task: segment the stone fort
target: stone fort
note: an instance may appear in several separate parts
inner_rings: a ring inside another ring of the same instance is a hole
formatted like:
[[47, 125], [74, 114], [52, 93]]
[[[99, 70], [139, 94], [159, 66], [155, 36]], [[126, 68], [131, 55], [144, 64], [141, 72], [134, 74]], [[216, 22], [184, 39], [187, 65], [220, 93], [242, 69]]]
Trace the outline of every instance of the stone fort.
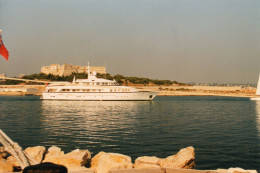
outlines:
[[[83, 66], [68, 64], [64, 63], [63, 65], [56, 64], [52, 64], [49, 66], [43, 66], [41, 69], [41, 73], [57, 75], [62, 76], [68, 76], [72, 74], [73, 73], [87, 73], [88, 67], [89, 66]], [[90, 71], [92, 74], [95, 70], [96, 73], [105, 74], [106, 72], [106, 68], [103, 66], [90, 66]]]

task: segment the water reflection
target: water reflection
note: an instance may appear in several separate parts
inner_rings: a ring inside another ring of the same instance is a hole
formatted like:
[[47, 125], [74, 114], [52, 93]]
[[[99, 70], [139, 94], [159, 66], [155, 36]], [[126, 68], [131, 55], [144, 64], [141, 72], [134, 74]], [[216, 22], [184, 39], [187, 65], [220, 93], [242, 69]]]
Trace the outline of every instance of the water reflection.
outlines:
[[126, 101], [128, 102], [108, 101], [103, 102], [97, 101], [49, 101], [45, 100], [47, 101], [42, 101], [42, 123], [45, 128], [44, 129], [50, 139], [53, 139], [62, 136], [64, 137], [60, 144], [64, 143], [65, 145], [67, 139], [73, 140], [73, 142], [79, 145], [86, 144], [98, 144], [103, 145], [109, 141], [110, 147], [117, 147], [119, 139], [117, 138], [120, 136], [127, 140], [134, 134], [136, 121], [137, 121], [143, 117], [138, 116], [145, 111], [147, 112], [154, 103], [149, 101], [145, 102]]

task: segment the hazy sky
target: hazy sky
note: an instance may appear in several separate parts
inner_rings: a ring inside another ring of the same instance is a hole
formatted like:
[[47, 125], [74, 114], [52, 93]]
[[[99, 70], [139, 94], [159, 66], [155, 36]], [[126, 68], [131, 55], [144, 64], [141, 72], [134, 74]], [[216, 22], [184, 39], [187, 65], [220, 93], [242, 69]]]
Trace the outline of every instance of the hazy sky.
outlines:
[[129, 76], [149, 77], [155, 79], [168, 79], [183, 82], [256, 83], [260, 72], [260, 0], [255, 0], [0, 0], [0, 27], [4, 43], [10, 53], [9, 62], [0, 56], [0, 73], [5, 73], [9, 76], [14, 76], [20, 74], [26, 74], [39, 73], [41, 67], [55, 63], [61, 64], [66, 63], [78, 65], [87, 65], [88, 60], [92, 65], [99, 66], [106, 65], [108, 73], [113, 75], [118, 74]]

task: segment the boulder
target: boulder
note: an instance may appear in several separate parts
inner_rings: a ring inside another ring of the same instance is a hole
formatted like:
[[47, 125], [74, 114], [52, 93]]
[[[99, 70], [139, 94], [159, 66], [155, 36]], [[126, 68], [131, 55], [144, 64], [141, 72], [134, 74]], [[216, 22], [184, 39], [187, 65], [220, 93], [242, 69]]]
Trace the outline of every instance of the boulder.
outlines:
[[21, 165], [16, 159], [14, 156], [10, 156], [7, 158], [7, 162], [10, 164], [14, 167], [20, 167]]
[[9, 152], [5, 151], [4, 147], [0, 147], [0, 158], [2, 158], [6, 159], [8, 155], [8, 153]]
[[72, 151], [72, 152], [65, 154], [60, 150], [56, 148], [51, 148], [50, 153], [48, 149], [48, 152], [43, 162], [49, 162], [61, 165], [66, 166], [69, 171], [74, 170], [82, 169], [86, 165], [87, 161], [91, 159], [91, 155], [89, 151], [87, 150], [81, 150], [77, 149]]
[[68, 158], [72, 158], [79, 163], [76, 164], [80, 166], [85, 166], [87, 163], [91, 158], [91, 152], [90, 154], [89, 150], [81, 150], [77, 149], [75, 150], [74, 150], [69, 153], [65, 154], [65, 156], [63, 157]]
[[109, 173], [109, 170], [114, 169], [120, 169], [125, 168], [123, 169], [128, 169], [132, 168], [132, 165], [131, 158], [128, 156], [116, 153], [110, 153], [100, 152], [92, 159], [91, 164], [91, 169], [95, 170], [95, 173]]
[[41, 163], [41, 162], [43, 158], [43, 156], [46, 150], [46, 148], [42, 146], [38, 146], [34, 147], [29, 147], [25, 149], [25, 152], [29, 154], [37, 163], [37, 164]]
[[54, 157], [59, 157], [64, 156], [64, 152], [60, 150], [62, 149], [61, 148], [54, 146], [53, 146], [49, 148], [45, 156], [45, 158], [43, 162], [48, 162], [48, 159]]
[[2, 159], [1, 161], [0, 159], [0, 173], [13, 172], [13, 168], [11, 164], [9, 164], [6, 160]]
[[257, 171], [255, 170], [245, 170], [241, 168], [230, 168], [228, 169], [217, 169], [216, 171], [219, 173], [257, 173]]
[[182, 149], [175, 155], [170, 156], [164, 159], [161, 159], [159, 165], [162, 167], [178, 168], [193, 169], [195, 166], [195, 153], [194, 148], [190, 146], [191, 147], [184, 148]]
[[[39, 146], [35, 147], [29, 147], [25, 149], [25, 152], [31, 156], [31, 157], [38, 163], [36, 164], [41, 163], [44, 154], [46, 149], [44, 149], [46, 148], [42, 146]], [[14, 156], [10, 156], [7, 158], [7, 162], [13, 166], [13, 167], [17, 167], [21, 166], [19, 162], [18, 162]]]
[[147, 156], [142, 156], [144, 157], [139, 157], [135, 160], [134, 167], [135, 168], [160, 168], [159, 164], [160, 162], [160, 158], [154, 157], [156, 156], [151, 157]]

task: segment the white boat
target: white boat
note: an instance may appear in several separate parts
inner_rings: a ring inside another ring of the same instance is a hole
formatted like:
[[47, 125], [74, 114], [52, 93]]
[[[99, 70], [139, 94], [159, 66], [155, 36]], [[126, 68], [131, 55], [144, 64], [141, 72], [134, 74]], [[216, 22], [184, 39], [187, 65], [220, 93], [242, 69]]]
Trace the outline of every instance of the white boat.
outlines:
[[260, 74], [259, 77], [257, 87], [256, 93], [257, 97], [253, 97], [249, 99], [253, 100], [260, 100]]
[[77, 100], [106, 101], [110, 100], [112, 101], [116, 101], [120, 100], [125, 101], [147, 101], [151, 100], [155, 98], [157, 93], [150, 91], [139, 91], [133, 87], [125, 86], [118, 86], [115, 80], [110, 80], [96, 77], [96, 73], [91, 74], [89, 66], [88, 67], [88, 79], [79, 79], [75, 80], [75, 79], [71, 82], [55, 83], [48, 85], [42, 95], [41, 99], [46, 100]]

